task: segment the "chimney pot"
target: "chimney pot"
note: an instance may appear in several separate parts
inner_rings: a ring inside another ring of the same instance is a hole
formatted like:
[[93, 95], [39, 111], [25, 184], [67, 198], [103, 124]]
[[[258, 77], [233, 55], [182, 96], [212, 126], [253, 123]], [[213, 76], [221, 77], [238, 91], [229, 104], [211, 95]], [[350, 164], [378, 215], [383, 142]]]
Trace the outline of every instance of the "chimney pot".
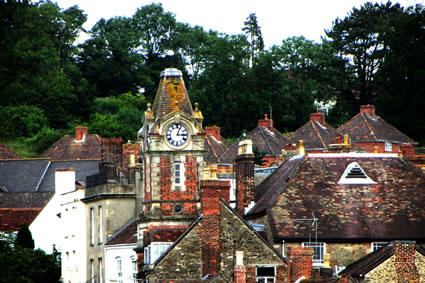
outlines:
[[322, 126], [325, 126], [326, 122], [325, 120], [325, 116], [324, 113], [320, 112], [316, 113], [311, 113], [310, 116], [310, 121], [315, 121], [319, 122]]
[[360, 113], [366, 113], [370, 115], [371, 117], [375, 117], [375, 106], [373, 105], [367, 104], [369, 105], [361, 105], [360, 108]]
[[274, 129], [273, 124], [273, 120], [268, 118], [268, 114], [263, 115], [265, 116], [264, 119], [260, 119], [258, 122], [258, 126], [261, 127], [265, 127], [269, 129], [269, 130], [273, 132]]
[[75, 141], [79, 141], [80, 142], [84, 140], [84, 137], [88, 135], [88, 128], [83, 126], [76, 126], [75, 129]]

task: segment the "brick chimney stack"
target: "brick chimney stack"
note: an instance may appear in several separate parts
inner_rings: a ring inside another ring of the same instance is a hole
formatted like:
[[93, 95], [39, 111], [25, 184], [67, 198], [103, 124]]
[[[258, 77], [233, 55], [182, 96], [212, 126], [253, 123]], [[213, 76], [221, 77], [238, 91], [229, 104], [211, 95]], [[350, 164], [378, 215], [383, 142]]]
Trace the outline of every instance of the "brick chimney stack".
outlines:
[[201, 182], [201, 209], [203, 216], [202, 221], [202, 225], [200, 225], [200, 236], [202, 243], [202, 268], [203, 276], [210, 274], [217, 274], [220, 270], [220, 242], [219, 240], [221, 232], [220, 225], [220, 198], [223, 198], [226, 202], [230, 201], [230, 181], [214, 180], [205, 180]]
[[80, 142], [84, 141], [84, 139], [88, 134], [88, 128], [83, 126], [76, 126], [75, 129], [75, 140], [76, 142]]
[[311, 113], [310, 116], [310, 121], [315, 121], [319, 122], [322, 126], [325, 126], [326, 123], [325, 118], [325, 114], [321, 112], [317, 112], [319, 113]]
[[395, 255], [394, 268], [395, 266], [398, 282], [419, 282], [420, 277], [419, 274], [418, 269], [415, 263], [416, 245], [415, 241], [395, 241], [393, 244]]
[[244, 255], [243, 251], [236, 251], [236, 263], [234, 269], [234, 282], [237, 283], [245, 283], [246, 281], [246, 268], [243, 263], [243, 255]]
[[220, 127], [219, 127], [215, 125], [214, 126], [206, 127], [205, 130], [205, 134], [209, 135], [214, 136], [217, 141], [220, 141], [221, 139]]
[[360, 113], [366, 113], [370, 115], [371, 117], [375, 117], [375, 106], [373, 105], [367, 104], [369, 105], [361, 105], [360, 108]]
[[313, 271], [312, 261], [314, 252], [312, 248], [293, 247], [288, 249], [288, 257], [287, 255], [288, 262], [287, 277], [291, 283], [296, 281], [300, 279], [308, 280], [312, 278], [312, 269]]
[[255, 190], [254, 167], [255, 167], [254, 160], [254, 156], [252, 148], [252, 142], [250, 139], [246, 139], [239, 142], [238, 154], [235, 160], [236, 194], [236, 211], [239, 215], [243, 216], [245, 214], [245, 210], [255, 199]]
[[258, 122], [258, 126], [260, 127], [261, 126], [268, 128], [269, 130], [273, 132], [274, 129], [273, 124], [273, 120], [268, 118], [268, 114], [263, 115], [265, 116], [264, 119], [260, 119]]

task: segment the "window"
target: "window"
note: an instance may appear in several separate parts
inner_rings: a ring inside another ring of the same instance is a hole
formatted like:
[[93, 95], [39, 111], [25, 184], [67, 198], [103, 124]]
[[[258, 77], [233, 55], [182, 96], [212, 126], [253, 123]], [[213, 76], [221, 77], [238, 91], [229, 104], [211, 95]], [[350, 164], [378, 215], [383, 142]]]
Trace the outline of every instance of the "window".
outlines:
[[102, 257], [98, 258], [98, 276], [99, 280], [98, 281], [99, 283], [103, 283], [103, 271], [102, 273], [103, 269], [102, 258], [100, 258]]
[[389, 244], [387, 243], [389, 242], [372, 242], [371, 245], [371, 252], [375, 251]]
[[102, 206], [99, 206], [98, 209], [98, 243], [101, 244], [103, 240], [103, 213]]
[[267, 283], [271, 282], [275, 282], [275, 272], [276, 274], [275, 267], [273, 266], [257, 266], [256, 269], [256, 282]]
[[122, 261], [121, 257], [116, 257], [116, 264], [118, 280], [119, 283], [123, 283], [122, 274]]
[[313, 266], [322, 266], [324, 263], [325, 247], [325, 243], [321, 242], [305, 242], [307, 243], [302, 243], [302, 247], [308, 247], [313, 248], [314, 252], [313, 259]]
[[144, 260], [145, 264], [153, 264], [168, 248], [170, 246], [174, 243], [171, 242], [153, 242], [146, 248], [145, 249], [145, 254], [144, 252], [145, 257]]
[[385, 143], [385, 151], [388, 152], [392, 152], [392, 143], [387, 141]]
[[94, 261], [93, 259], [90, 259], [90, 280], [88, 280], [92, 283], [95, 283], [95, 276]]
[[95, 222], [94, 207], [90, 208], [90, 244], [93, 245], [94, 245], [95, 239], [95, 228], [94, 224]]
[[133, 256], [130, 258], [132, 262], [132, 272], [134, 280], [134, 283], [136, 283], [137, 271], [137, 258], [134, 256]]
[[182, 163], [181, 165], [180, 161], [176, 161], [175, 164], [174, 171], [174, 175], [175, 189], [177, 190], [181, 188], [182, 182]]

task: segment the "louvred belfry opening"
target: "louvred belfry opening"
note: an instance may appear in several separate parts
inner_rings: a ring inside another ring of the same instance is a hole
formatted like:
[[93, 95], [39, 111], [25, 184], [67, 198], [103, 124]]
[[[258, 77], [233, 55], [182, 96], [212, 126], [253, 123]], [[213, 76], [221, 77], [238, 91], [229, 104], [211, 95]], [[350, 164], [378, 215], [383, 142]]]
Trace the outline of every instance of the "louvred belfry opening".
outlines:
[[347, 166], [338, 183], [339, 184], [376, 184], [376, 182], [374, 181], [368, 176], [357, 162], [352, 162]]

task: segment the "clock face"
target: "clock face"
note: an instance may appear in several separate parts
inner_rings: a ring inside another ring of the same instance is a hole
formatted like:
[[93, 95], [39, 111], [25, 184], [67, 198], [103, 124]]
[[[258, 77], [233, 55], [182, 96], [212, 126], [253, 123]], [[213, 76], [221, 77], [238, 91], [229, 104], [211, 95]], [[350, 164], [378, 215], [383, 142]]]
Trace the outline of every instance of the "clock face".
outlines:
[[167, 130], [166, 133], [166, 138], [169, 143], [174, 146], [181, 146], [185, 144], [187, 142], [189, 134], [188, 131], [184, 125], [177, 123], [173, 123], [175, 124], [170, 125]]

